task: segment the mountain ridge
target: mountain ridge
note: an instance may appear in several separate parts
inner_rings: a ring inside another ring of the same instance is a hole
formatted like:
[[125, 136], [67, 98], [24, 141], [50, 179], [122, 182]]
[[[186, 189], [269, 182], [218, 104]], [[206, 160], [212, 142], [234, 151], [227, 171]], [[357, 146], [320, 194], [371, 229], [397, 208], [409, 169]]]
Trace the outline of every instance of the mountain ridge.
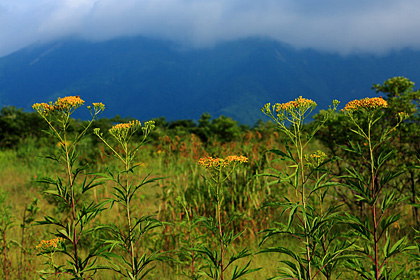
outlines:
[[279, 42], [264, 38], [251, 38], [218, 44], [212, 48], [200, 49], [184, 49], [171, 42], [139, 37], [130, 37], [101, 42], [90, 42], [75, 40], [66, 40], [26, 48], [0, 59], [0, 106], [11, 105], [29, 110], [32, 103], [52, 101], [67, 95], [79, 95], [88, 102], [103, 102], [106, 106], [105, 117], [128, 116], [144, 120], [165, 116], [168, 120], [183, 119], [197, 120], [203, 112], [208, 112], [214, 117], [224, 115], [246, 124], [253, 124], [259, 119], [265, 119], [260, 109], [265, 103], [286, 102], [300, 96], [312, 99], [324, 110], [335, 98], [345, 103], [353, 99], [376, 95], [371, 86], [375, 83], [381, 83], [392, 76], [405, 76], [415, 82], [420, 79], [420, 52], [408, 50], [377, 56], [364, 54], [343, 56], [309, 50], [298, 50]]

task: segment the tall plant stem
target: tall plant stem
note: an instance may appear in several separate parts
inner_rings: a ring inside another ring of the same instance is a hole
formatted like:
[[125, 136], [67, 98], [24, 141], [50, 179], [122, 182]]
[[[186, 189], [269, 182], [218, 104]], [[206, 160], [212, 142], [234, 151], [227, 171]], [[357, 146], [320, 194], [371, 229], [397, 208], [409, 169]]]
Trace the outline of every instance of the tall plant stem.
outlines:
[[126, 211], [128, 227], [129, 233], [128, 231], [128, 236], [130, 244], [130, 252], [131, 264], [132, 274], [135, 280], [137, 278], [135, 262], [135, 254], [133, 238], [133, 231], [131, 223], [131, 217], [130, 202], [129, 177], [128, 173], [130, 168], [129, 156], [128, 147], [127, 145], [124, 146], [125, 154], [125, 160], [124, 160], [126, 176], [127, 177], [125, 185], [126, 203]]
[[[63, 144], [65, 148], [66, 160], [66, 168], [68, 175], [70, 192], [71, 196], [71, 204], [70, 206], [72, 211], [73, 235], [73, 241], [72, 243], [74, 251], [75, 264], [77, 273], [79, 273], [80, 267], [79, 268], [78, 253], [78, 241], [76, 229], [76, 221], [77, 217], [76, 212], [76, 204], [74, 194], [74, 185], [70, 162], [71, 162], [69, 155], [70, 152], [66, 138], [65, 127], [64, 127], [63, 132], [64, 130], [63, 137]], [[63, 125], [65, 126], [66, 124]]]
[[224, 268], [224, 256], [223, 235], [222, 229], [221, 212], [221, 194], [220, 194], [222, 170], [219, 170], [216, 185], [216, 189], [217, 205], [216, 214], [218, 221], [219, 234], [220, 246], [221, 253], [220, 268], [220, 279], [223, 280], [224, 278], [223, 274]]
[[[305, 178], [303, 157], [303, 150], [304, 146], [302, 143], [300, 131], [300, 123], [299, 123], [295, 125], [296, 145], [297, 150], [298, 154], [299, 163], [299, 167], [301, 175], [300, 177], [301, 189], [301, 200], [303, 208], [303, 211], [306, 212], [306, 208], [305, 185]], [[309, 238], [308, 231], [308, 224], [307, 217], [306, 213], [302, 216], [302, 220], [304, 227], [304, 231], [306, 243], [305, 248], [306, 246], [306, 256], [308, 264], [308, 279], [311, 279], [311, 258]]]
[[130, 205], [128, 199], [127, 200], [126, 211], [127, 215], [127, 219], [129, 231], [128, 234], [129, 234], [130, 250], [131, 265], [133, 276], [134, 276], [136, 272], [135, 269], [135, 259], [134, 244], [132, 238], [132, 233], [131, 220]]
[[368, 142], [370, 155], [371, 175], [371, 190], [373, 202], [371, 208], [372, 206], [373, 222], [374, 247], [373, 245], [373, 247], [375, 256], [374, 258], [375, 272], [375, 276], [376, 280], [379, 280], [380, 276], [379, 268], [378, 251], [377, 227], [376, 202], [376, 197], [377, 193], [375, 181], [375, 173], [374, 158], [371, 137], [371, 123], [369, 119], [367, 140]]
[[380, 278], [379, 268], [378, 251], [378, 246], [377, 233], [376, 208], [374, 203], [373, 207], [372, 211], [373, 211], [374, 232], [374, 243], [375, 261], [375, 274], [376, 280], [379, 280]]

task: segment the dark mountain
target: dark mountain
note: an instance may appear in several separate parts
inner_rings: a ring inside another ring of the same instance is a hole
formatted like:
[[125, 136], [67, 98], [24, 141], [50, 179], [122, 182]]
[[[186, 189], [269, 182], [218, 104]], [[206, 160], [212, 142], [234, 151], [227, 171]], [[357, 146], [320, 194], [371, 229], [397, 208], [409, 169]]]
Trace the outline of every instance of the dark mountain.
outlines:
[[223, 43], [207, 49], [184, 49], [170, 42], [148, 39], [138, 37], [120, 39], [99, 43], [71, 40], [27, 48], [0, 59], [0, 106], [11, 105], [29, 110], [33, 103], [51, 101], [67, 95], [79, 95], [89, 103], [101, 101], [106, 105], [105, 117], [112, 117], [117, 115], [134, 117], [143, 120], [164, 116], [168, 119], [198, 119], [202, 113], [208, 112], [214, 117], [221, 115], [229, 116], [242, 123], [253, 124], [258, 118], [265, 118], [259, 109], [266, 103], [285, 102], [300, 96], [312, 99], [318, 103], [320, 108], [326, 108], [335, 99], [341, 100], [343, 105], [352, 99], [376, 95], [370, 88], [373, 83], [381, 83], [392, 76], [406, 76], [415, 82], [420, 80], [420, 52], [406, 50], [389, 54], [385, 56], [361, 55], [343, 56], [318, 52], [311, 50], [296, 50], [281, 43], [266, 39], [256, 38]]

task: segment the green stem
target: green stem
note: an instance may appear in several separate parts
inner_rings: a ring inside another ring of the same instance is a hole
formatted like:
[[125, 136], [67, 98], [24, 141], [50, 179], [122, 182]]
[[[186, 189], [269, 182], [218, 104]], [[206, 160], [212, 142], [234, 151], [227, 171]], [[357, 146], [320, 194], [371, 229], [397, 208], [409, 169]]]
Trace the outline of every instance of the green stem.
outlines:
[[129, 174], [128, 174], [130, 167], [129, 155], [128, 146], [126, 142], [123, 146], [125, 154], [125, 160], [124, 160], [126, 176], [127, 176], [125, 189], [126, 201], [126, 210], [128, 226], [129, 232], [128, 231], [128, 236], [130, 244], [130, 252], [131, 264], [132, 274], [135, 280], [136, 278], [137, 280], [137, 275], [135, 261], [135, 251], [133, 239], [133, 229], [131, 223], [130, 197], [129, 180]]
[[128, 199], [127, 199], [126, 203], [127, 203], [126, 211], [129, 230], [129, 234], [130, 250], [131, 263], [132, 275], [136, 278], [135, 260], [134, 243], [133, 245], [132, 235], [131, 218], [130, 207]]
[[376, 204], [376, 200], [377, 192], [375, 182], [375, 173], [374, 158], [371, 137], [371, 131], [372, 123], [370, 119], [369, 118], [368, 125], [368, 135], [367, 139], [369, 147], [370, 156], [371, 174], [371, 192], [373, 201], [372, 205], [373, 223], [374, 245], [373, 247], [375, 256], [374, 258], [375, 266], [375, 276], [376, 280], [380, 279], [379, 265], [378, 246], [377, 225]]
[[305, 185], [305, 175], [304, 171], [303, 150], [303, 146], [300, 131], [300, 125], [298, 122], [297, 126], [297, 130], [296, 134], [297, 136], [297, 140], [296, 138], [298, 156], [300, 168], [301, 178], [301, 199], [303, 207], [303, 211], [306, 213], [303, 216], [304, 231], [306, 242], [306, 256], [308, 264], [308, 279], [311, 279], [311, 262], [310, 245], [308, 231], [308, 224], [306, 212], [306, 208]]
[[97, 134], [97, 135], [100, 139], [114, 154], [125, 164], [126, 161], [124, 159], [119, 153], [115, 151], [115, 149], [106, 142], [101, 136], [102, 135]]
[[66, 138], [66, 123], [63, 123], [63, 144], [65, 149], [66, 161], [66, 167], [68, 175], [70, 192], [71, 196], [71, 200], [72, 220], [72, 229], [73, 241], [72, 243], [74, 251], [75, 266], [77, 275], [78, 275], [80, 270], [78, 258], [78, 250], [77, 246], [78, 242], [76, 227], [76, 221], [77, 217], [76, 212], [76, 206], [74, 194], [74, 181], [71, 170], [70, 159], [69, 155], [70, 151]]
[[217, 205], [216, 214], [218, 221], [219, 234], [220, 246], [221, 253], [220, 270], [220, 279], [223, 280], [224, 278], [223, 274], [224, 268], [224, 256], [223, 235], [222, 227], [221, 214], [221, 189], [220, 191], [221, 183], [222, 169], [220, 169], [218, 173], [218, 176], [216, 186], [216, 193]]

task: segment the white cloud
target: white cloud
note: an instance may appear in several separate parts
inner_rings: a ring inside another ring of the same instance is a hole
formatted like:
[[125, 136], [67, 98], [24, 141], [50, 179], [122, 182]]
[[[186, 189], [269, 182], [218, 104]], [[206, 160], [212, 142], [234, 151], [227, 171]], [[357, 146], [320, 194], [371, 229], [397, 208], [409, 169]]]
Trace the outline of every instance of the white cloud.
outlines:
[[0, 4], [0, 57], [32, 43], [53, 40], [68, 36], [77, 36], [92, 40], [105, 40], [120, 36], [141, 35], [173, 40], [192, 46], [207, 46], [222, 40], [229, 40], [252, 36], [269, 36], [297, 47], [318, 49], [332, 52], [349, 53], [353, 51], [377, 53], [407, 47], [420, 48], [420, 37], [416, 35], [420, 27], [420, 2], [416, 0], [356, 0], [352, 1], [334, 0], [188, 0], [10, 0], [3, 0]]

